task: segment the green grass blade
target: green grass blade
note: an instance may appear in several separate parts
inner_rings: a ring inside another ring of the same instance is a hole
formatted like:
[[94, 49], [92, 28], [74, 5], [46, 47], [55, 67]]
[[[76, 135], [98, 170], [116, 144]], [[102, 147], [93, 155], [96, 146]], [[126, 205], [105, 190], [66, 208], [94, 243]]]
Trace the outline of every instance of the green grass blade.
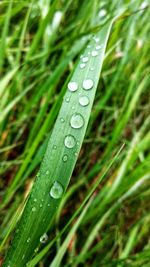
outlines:
[[[82, 58], [82, 65], [87, 60], [85, 68], [80, 68], [81, 61], [79, 61], [71, 78], [71, 81], [77, 83], [69, 86], [71, 90], [67, 90], [56, 122], [42, 163], [30, 196], [26, 206], [22, 217], [18, 226], [18, 230], [14, 238], [13, 243], [4, 262], [3, 266], [11, 265], [14, 266], [21, 267], [26, 264], [33, 254], [34, 250], [39, 244], [40, 238], [47, 230], [61, 200], [65, 192], [67, 187], [80, 150], [87, 126], [100, 74], [105, 52], [107, 42], [112, 24], [113, 21], [109, 21], [89, 44], [92, 47], [87, 47]], [[76, 87], [77, 84], [78, 90]]]

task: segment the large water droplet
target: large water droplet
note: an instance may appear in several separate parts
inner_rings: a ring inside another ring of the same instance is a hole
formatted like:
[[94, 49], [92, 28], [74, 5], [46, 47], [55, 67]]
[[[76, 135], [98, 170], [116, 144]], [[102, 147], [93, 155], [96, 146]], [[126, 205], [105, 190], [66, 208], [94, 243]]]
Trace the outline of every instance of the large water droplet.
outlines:
[[63, 188], [61, 184], [59, 182], [55, 181], [52, 186], [50, 192], [50, 196], [55, 199], [58, 199], [62, 197], [63, 192]]
[[78, 84], [76, 82], [72, 81], [73, 82], [69, 82], [68, 85], [68, 89], [72, 92], [76, 91], [78, 88]]
[[85, 63], [81, 63], [80, 66], [81, 69], [85, 68], [86, 64], [85, 66]]
[[83, 57], [82, 60], [83, 64], [84, 63], [88, 62], [89, 58], [87, 57]]
[[67, 148], [73, 148], [75, 146], [76, 142], [75, 138], [73, 138], [75, 137], [71, 135], [67, 135], [64, 140], [64, 143]]
[[93, 52], [92, 50], [92, 56], [95, 57], [99, 54], [98, 53], [95, 49]]
[[67, 154], [66, 156], [65, 154], [62, 159], [64, 161], [62, 162], [67, 162], [68, 158]]
[[77, 113], [74, 113], [72, 116], [70, 121], [71, 127], [76, 129], [81, 128], [84, 124], [84, 119], [81, 114]]
[[46, 243], [46, 242], [48, 239], [48, 237], [46, 233], [44, 233], [40, 238], [40, 242], [42, 243]]
[[79, 102], [81, 106], [87, 106], [89, 103], [89, 98], [86, 96], [82, 96], [79, 98]]
[[93, 87], [94, 83], [92, 79], [85, 79], [83, 82], [83, 87], [85, 90], [89, 90]]

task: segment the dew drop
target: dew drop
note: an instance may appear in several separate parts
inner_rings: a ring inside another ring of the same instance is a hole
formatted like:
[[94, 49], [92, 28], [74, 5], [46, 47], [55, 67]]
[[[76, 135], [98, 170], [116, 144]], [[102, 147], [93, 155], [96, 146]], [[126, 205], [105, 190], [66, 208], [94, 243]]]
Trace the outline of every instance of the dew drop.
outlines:
[[95, 49], [93, 52], [92, 50], [92, 56], [94, 57], [98, 55], [98, 53]]
[[48, 239], [48, 237], [46, 233], [44, 233], [40, 238], [40, 242], [44, 244], [44, 242], [45, 244]]
[[83, 82], [82, 87], [83, 85], [83, 89], [88, 90], [89, 90], [93, 87], [94, 83], [92, 79], [85, 79]]
[[50, 196], [55, 199], [58, 199], [62, 197], [63, 192], [63, 188], [61, 184], [57, 181], [55, 181], [52, 186], [50, 192]]
[[49, 170], [47, 170], [46, 173], [46, 175], [49, 175]]
[[85, 66], [85, 63], [81, 63], [80, 66], [81, 69], [85, 68], [86, 64]]
[[36, 198], [32, 201], [37, 202], [37, 199]]
[[84, 63], [88, 62], [89, 58], [87, 57], [83, 57], [82, 60], [83, 64]]
[[41, 207], [44, 205], [40, 204], [40, 208]]
[[89, 98], [86, 96], [82, 96], [79, 98], [79, 102], [81, 106], [87, 106], [89, 103]]
[[61, 117], [60, 120], [63, 124], [65, 120]]
[[67, 103], [70, 101], [70, 98], [68, 97], [65, 99]]
[[35, 206], [34, 208], [33, 206], [32, 211], [35, 212], [36, 210]]
[[75, 110], [75, 106], [72, 106], [72, 110]]
[[77, 113], [74, 113], [71, 118], [70, 123], [72, 128], [78, 129], [82, 127], [84, 124], [84, 119], [81, 114]]
[[88, 45], [87, 48], [91, 48], [91, 45]]
[[67, 135], [65, 138], [64, 143], [67, 148], [73, 148], [75, 146], [76, 142], [75, 138], [73, 138], [75, 137], [71, 135]]
[[50, 206], [50, 204], [49, 202], [47, 206]]
[[28, 244], [31, 240], [30, 236], [27, 240], [27, 242]]
[[96, 48], [96, 50], [99, 50], [103, 47], [101, 45], [97, 45]]
[[89, 51], [88, 54], [89, 55], [92, 53]]
[[57, 148], [56, 144], [55, 146], [54, 144], [53, 149], [56, 150]]
[[89, 69], [92, 71], [95, 69], [92, 67]]
[[62, 159], [63, 159], [63, 162], [67, 162], [68, 158], [67, 154], [66, 156], [65, 154]]
[[100, 40], [100, 38], [99, 37], [93, 37], [93, 38], [97, 44]]
[[78, 88], [78, 84], [76, 82], [72, 81], [73, 82], [69, 82], [68, 85], [68, 89], [72, 92], [76, 91]]

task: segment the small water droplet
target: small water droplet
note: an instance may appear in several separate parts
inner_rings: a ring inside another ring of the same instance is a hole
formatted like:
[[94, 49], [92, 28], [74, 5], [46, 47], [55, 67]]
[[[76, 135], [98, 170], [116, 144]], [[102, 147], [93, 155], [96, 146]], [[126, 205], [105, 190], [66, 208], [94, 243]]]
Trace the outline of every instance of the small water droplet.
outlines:
[[94, 36], [93, 38], [97, 44], [99, 41], [101, 40], [99, 39], [101, 38], [97, 37]]
[[75, 137], [71, 135], [67, 135], [65, 138], [64, 143], [67, 148], [73, 148], [75, 146], [76, 142], [75, 138], [73, 138]]
[[32, 211], [35, 212], [36, 210], [35, 206], [34, 208], [33, 206]]
[[96, 50], [99, 50], [103, 47], [101, 45], [97, 45], [96, 48]]
[[72, 106], [72, 110], [75, 110], [75, 106]]
[[74, 113], [71, 118], [70, 123], [72, 128], [78, 129], [82, 127], [84, 124], [84, 119], [81, 114], [77, 113]]
[[80, 66], [81, 69], [85, 68], [86, 64], [85, 63], [81, 63]]
[[65, 99], [67, 103], [70, 101], [70, 98], [68, 97]]
[[88, 54], [89, 55], [92, 53], [89, 51]]
[[95, 49], [93, 52], [92, 50], [92, 56], [95, 57], [99, 54], [98, 53]]
[[41, 207], [44, 205], [40, 204], [40, 208]]
[[91, 48], [91, 45], [87, 45], [87, 48]]
[[32, 201], [37, 202], [37, 199], [36, 198]]
[[92, 79], [85, 79], [83, 82], [83, 86], [82, 84], [83, 88], [83, 89], [88, 90], [89, 90], [93, 87], [94, 83]]
[[63, 162], [67, 162], [68, 158], [67, 154], [66, 156], [65, 154], [62, 159], [63, 159]]
[[57, 146], [55, 145], [53, 145], [53, 149], [56, 150], [57, 148]]
[[65, 121], [61, 116], [60, 120], [63, 124]]
[[89, 58], [87, 57], [83, 57], [82, 60], [83, 64], [84, 63], [88, 62]]
[[79, 102], [81, 106], [87, 106], [89, 103], [89, 98], [86, 96], [82, 96], [79, 98]]
[[27, 240], [27, 242], [28, 244], [31, 240], [30, 236]]
[[50, 206], [50, 204], [49, 202], [47, 206]]
[[49, 175], [49, 170], [47, 170], [46, 173], [46, 175]]
[[48, 239], [48, 237], [46, 233], [44, 233], [40, 238], [40, 242], [44, 244], [44, 242], [45, 244]]
[[76, 91], [78, 89], [78, 85], [77, 82], [71, 81], [73, 82], [69, 82], [68, 85], [68, 89], [72, 92]]
[[55, 181], [52, 186], [50, 192], [50, 196], [55, 199], [58, 199], [62, 197], [63, 192], [63, 188], [61, 184], [57, 181]]
[[95, 69], [92, 67], [89, 69], [92, 71]]

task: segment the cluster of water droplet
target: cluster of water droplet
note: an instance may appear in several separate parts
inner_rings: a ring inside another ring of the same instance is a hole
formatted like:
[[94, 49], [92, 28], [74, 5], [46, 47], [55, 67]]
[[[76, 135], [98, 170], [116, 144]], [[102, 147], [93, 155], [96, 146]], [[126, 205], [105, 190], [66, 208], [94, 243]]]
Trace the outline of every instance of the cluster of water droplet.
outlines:
[[[90, 51], [87, 52], [87, 55], [81, 55], [80, 57], [81, 61], [80, 65], [80, 69], [84, 69], [87, 65], [90, 56], [93, 57], [99, 56], [98, 55], [99, 50], [102, 48], [102, 45], [98, 44], [100, 40], [98, 37], [93, 37], [94, 40], [96, 44], [94, 49]], [[74, 129], [79, 129], [83, 127], [84, 125], [84, 117], [80, 113], [74, 112], [76, 113], [73, 113], [70, 119], [70, 126]], [[50, 196], [55, 199], [57, 199], [61, 198], [64, 190], [63, 187], [59, 181], [54, 181], [54, 182], [50, 190]], [[64, 144], [67, 149], [73, 149], [77, 144], [75, 137], [70, 134], [65, 136], [64, 140]], [[85, 107], [89, 105], [90, 101], [88, 95], [85, 93], [79, 93], [79, 97], [78, 101], [81, 106]], [[85, 92], [92, 89], [94, 86], [94, 81], [90, 78], [85, 78], [82, 83], [82, 87]], [[75, 93], [79, 88], [79, 84], [76, 81], [72, 80], [68, 83], [68, 89], [71, 93]], [[62, 161], [65, 163], [68, 159], [68, 155], [66, 154], [62, 156]], [[67, 103], [70, 102], [70, 97], [66, 97], [65, 100]], [[65, 119], [61, 117], [60, 119], [61, 123], [65, 123]], [[92, 67], [90, 67], [89, 71], [93, 71], [95, 69]], [[88, 45], [86, 48], [91, 49], [92, 45]], [[75, 156], [79, 155], [76, 151]], [[72, 110], [76, 107], [72, 106]]]

